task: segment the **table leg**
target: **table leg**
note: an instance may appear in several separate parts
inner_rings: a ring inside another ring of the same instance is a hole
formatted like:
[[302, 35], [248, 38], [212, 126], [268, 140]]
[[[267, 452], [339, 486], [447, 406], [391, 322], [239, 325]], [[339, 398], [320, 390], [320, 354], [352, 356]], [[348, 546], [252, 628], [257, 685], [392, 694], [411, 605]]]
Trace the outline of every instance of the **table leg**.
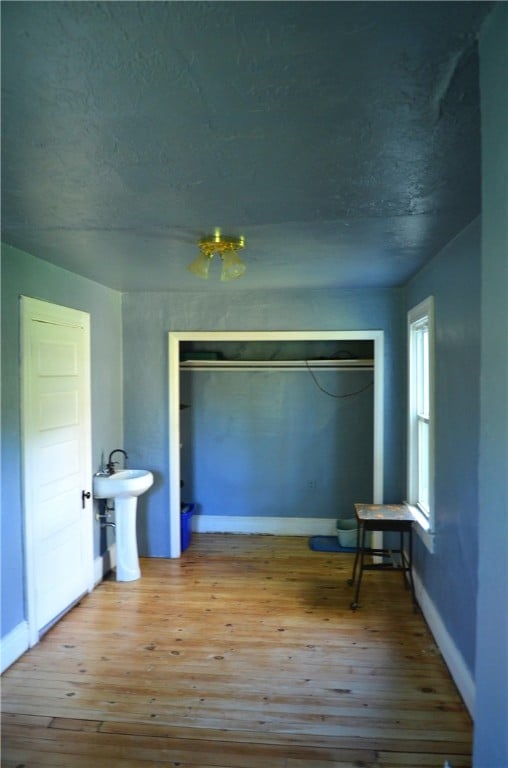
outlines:
[[400, 548], [400, 566], [402, 570], [402, 575], [405, 589], [408, 589], [407, 578], [406, 580], [407, 564], [403, 546], [404, 544], [404, 533], [402, 530], [399, 532], [400, 542], [399, 546]]
[[351, 587], [355, 582], [357, 565], [359, 556], [360, 544], [360, 526], [358, 522], [357, 523], [356, 549], [356, 550], [353, 568], [352, 578], [348, 579], [348, 583]]
[[415, 595], [413, 575], [412, 572], [412, 552], [413, 548], [412, 543], [412, 526], [409, 529], [409, 565], [408, 563], [409, 570], [409, 574], [411, 590], [412, 598], [415, 612], [417, 608], [417, 603]]
[[[356, 610], [359, 606], [359, 596], [362, 577], [364, 563], [365, 541], [365, 532], [366, 534], [365, 526], [359, 523], [359, 536], [360, 540], [359, 553], [359, 568], [358, 579], [356, 583], [356, 588], [354, 601], [351, 604], [351, 609]], [[357, 554], [358, 556], [358, 549]]]

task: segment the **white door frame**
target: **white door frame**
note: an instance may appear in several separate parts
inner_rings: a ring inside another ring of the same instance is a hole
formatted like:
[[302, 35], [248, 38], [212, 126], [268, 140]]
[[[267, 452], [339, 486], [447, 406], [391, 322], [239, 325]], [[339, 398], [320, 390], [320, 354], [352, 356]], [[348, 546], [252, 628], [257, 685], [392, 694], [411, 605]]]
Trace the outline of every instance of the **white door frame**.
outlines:
[[374, 342], [374, 415], [373, 438], [373, 503], [383, 503], [384, 449], [384, 332], [380, 330], [366, 330], [364, 331], [268, 331], [169, 331], [168, 338], [169, 397], [169, 510], [170, 558], [178, 558], [181, 554], [180, 529], [180, 378], [180, 343], [188, 341], [218, 342], [227, 341], [247, 342], [264, 341], [346, 341], [369, 340]]
[[[33, 320], [64, 325], [84, 328], [88, 374], [87, 401], [84, 405], [91, 416], [90, 389], [90, 317], [88, 313], [37, 299], [21, 296], [20, 311], [21, 377], [21, 457], [23, 500], [24, 536], [25, 593], [28, 629], [28, 639], [30, 648], [40, 640], [36, 619], [36, 577], [34, 562], [34, 510], [29, 489], [29, 477], [30, 469], [26, 447], [27, 439], [26, 403], [29, 396], [29, 373], [30, 367], [29, 358], [31, 322]], [[87, 571], [85, 577], [88, 591], [92, 591], [94, 584], [93, 540], [93, 515], [91, 511], [86, 516], [86, 542], [85, 540]], [[84, 476], [88, 477], [91, 486], [92, 471], [91, 452], [91, 418], [87, 418], [87, 439], [88, 449], [84, 452], [85, 458]]]

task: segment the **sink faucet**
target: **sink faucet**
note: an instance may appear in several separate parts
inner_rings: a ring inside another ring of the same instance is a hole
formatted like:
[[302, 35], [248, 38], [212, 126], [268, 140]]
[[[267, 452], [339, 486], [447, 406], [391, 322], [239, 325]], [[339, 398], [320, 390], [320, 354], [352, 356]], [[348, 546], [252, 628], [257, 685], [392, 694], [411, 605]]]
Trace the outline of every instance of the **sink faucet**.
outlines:
[[126, 461], [128, 457], [127, 453], [122, 449], [114, 449], [109, 455], [107, 466], [107, 470], [108, 474], [113, 474], [115, 471], [115, 464], [119, 463], [112, 460], [113, 455], [118, 452], [123, 454]]

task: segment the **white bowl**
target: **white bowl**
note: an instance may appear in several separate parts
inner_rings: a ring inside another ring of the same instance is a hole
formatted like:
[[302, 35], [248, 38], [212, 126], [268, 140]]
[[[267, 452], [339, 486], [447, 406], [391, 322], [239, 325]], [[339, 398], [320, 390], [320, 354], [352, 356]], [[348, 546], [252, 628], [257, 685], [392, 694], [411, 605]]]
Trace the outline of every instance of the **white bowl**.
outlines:
[[142, 494], [152, 486], [154, 480], [153, 475], [150, 471], [137, 469], [124, 469], [116, 472], [110, 475], [95, 475], [93, 478], [93, 493], [95, 498], [103, 499], [136, 497]]

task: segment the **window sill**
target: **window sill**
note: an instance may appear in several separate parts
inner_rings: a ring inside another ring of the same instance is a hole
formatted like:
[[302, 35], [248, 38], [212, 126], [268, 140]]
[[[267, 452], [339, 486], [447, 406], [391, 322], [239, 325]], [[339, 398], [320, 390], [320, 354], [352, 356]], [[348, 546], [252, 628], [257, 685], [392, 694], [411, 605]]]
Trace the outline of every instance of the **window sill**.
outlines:
[[432, 555], [435, 551], [435, 531], [431, 530], [429, 521], [421, 512], [417, 506], [408, 503], [408, 506], [415, 518], [416, 522], [415, 531], [427, 549]]

